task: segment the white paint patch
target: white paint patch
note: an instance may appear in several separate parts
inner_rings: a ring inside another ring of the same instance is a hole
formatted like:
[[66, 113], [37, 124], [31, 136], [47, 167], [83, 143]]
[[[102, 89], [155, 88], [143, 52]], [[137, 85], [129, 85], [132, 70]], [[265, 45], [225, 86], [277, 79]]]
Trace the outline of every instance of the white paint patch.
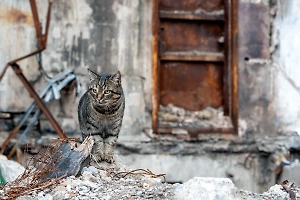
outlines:
[[75, 9], [77, 13], [77, 16], [80, 16], [80, 20], [87, 21], [90, 17], [92, 13], [92, 10], [88, 3], [86, 1], [78, 0], [73, 0], [73, 4]]
[[61, 31], [59, 27], [54, 27], [52, 30], [52, 37], [56, 39], [60, 38], [61, 36]]
[[[276, 53], [273, 57], [274, 61], [275, 61], [274, 68], [277, 72], [274, 77], [274, 110], [276, 117], [276, 125], [285, 131], [300, 131], [300, 124], [296, 121], [299, 121], [300, 99], [300, 78], [299, 80], [300, 69], [299, 65], [300, 59], [299, 53], [300, 41], [299, 34], [300, 36], [300, 2], [297, 0], [284, 1], [286, 5], [287, 11], [279, 9], [274, 22], [275, 30], [279, 32], [279, 47]], [[282, 13], [286, 13], [283, 16]]]
[[128, 31], [130, 27], [130, 13], [131, 9], [127, 6], [119, 3], [120, 2], [114, 1], [113, 6], [112, 4], [112, 9], [117, 18], [119, 27], [118, 32], [118, 40], [117, 38], [118, 44], [118, 67], [121, 72], [121, 73], [125, 72], [126, 66], [126, 52], [130, 38], [130, 32]]

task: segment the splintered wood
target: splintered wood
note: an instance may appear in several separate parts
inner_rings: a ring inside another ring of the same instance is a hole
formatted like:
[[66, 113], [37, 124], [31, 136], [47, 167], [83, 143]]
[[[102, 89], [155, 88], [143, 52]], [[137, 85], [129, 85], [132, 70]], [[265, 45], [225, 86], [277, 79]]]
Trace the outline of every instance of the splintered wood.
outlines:
[[90, 155], [94, 142], [92, 137], [87, 137], [81, 145], [77, 147], [76, 140], [72, 139], [55, 139], [46, 149], [42, 150], [36, 155], [28, 159], [26, 165], [24, 173], [20, 175], [17, 179], [4, 185], [5, 186], [0, 187], [0, 199], [14, 199], [20, 196], [31, 193], [35, 191], [40, 191], [52, 185], [60, 180], [65, 177], [73, 175], [76, 176], [79, 171], [84, 160]]

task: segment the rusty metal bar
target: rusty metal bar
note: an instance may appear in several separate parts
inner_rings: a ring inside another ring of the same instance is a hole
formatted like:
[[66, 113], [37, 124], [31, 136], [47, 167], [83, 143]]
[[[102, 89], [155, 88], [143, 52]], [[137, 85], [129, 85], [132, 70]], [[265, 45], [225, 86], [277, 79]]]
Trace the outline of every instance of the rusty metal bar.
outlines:
[[40, 49], [44, 47], [43, 36], [41, 30], [41, 29], [38, 13], [36, 4], [35, 0], [30, 0], [30, 4], [32, 12], [33, 19], [35, 26], [37, 40], [38, 44], [38, 48]]
[[0, 75], [0, 83], [6, 71], [10, 65], [8, 64], [6, 64], [2, 71]]
[[43, 38], [44, 39], [44, 43], [43, 43], [46, 48], [47, 44], [47, 41], [49, 29], [51, 16], [52, 0], [49, 0], [49, 2], [47, 14], [46, 26], [45, 30], [45, 34]]
[[159, 66], [160, 64], [158, 58], [158, 27], [159, 27], [158, 2], [160, 0], [153, 0], [152, 5], [152, 56], [152, 83], [153, 87], [152, 88], [152, 128], [154, 133], [158, 133], [158, 120], [159, 100]]
[[11, 65], [14, 71], [19, 78], [22, 82], [25, 87], [29, 92], [32, 97], [35, 101], [44, 114], [45, 116], [49, 121], [53, 127], [54, 129], [60, 137], [61, 138], [67, 138], [67, 137], [57, 122], [51, 114], [50, 112], [44, 103], [40, 98], [31, 85], [24, 76], [18, 64], [17, 65], [16, 63]]
[[8, 137], [1, 146], [1, 153], [3, 154], [6, 148], [6, 147], [9, 143], [14, 137], [17, 133], [21, 127], [20, 125], [15, 127], [13, 128], [15, 129], [13, 129]]
[[[16, 62], [37, 54], [41, 52], [46, 49], [46, 44], [47, 46], [46, 40], [47, 40], [50, 22], [51, 8], [52, 4], [52, 0], [49, 0], [48, 5], [46, 28], [45, 34], [42, 34], [42, 33], [39, 21], [38, 13], [35, 0], [30, 0], [30, 2], [32, 13], [33, 19], [35, 26], [36, 34], [38, 45], [38, 50], [32, 52], [28, 54], [13, 60], [7, 63], [2, 71], [0, 75], [0, 83], [8, 68], [10, 65], [20, 79], [25, 87], [29, 92], [46, 117], [49, 121], [59, 136], [59, 137], [63, 138], [67, 138], [67, 137], [57, 122], [51, 114], [47, 108], [44, 103], [37, 94], [25, 77], [22, 73], [20, 67], [16, 63]], [[11, 132], [9, 136], [6, 140], [2, 145], [2, 153], [4, 152], [5, 148], [21, 127], [20, 126], [16, 126]]]

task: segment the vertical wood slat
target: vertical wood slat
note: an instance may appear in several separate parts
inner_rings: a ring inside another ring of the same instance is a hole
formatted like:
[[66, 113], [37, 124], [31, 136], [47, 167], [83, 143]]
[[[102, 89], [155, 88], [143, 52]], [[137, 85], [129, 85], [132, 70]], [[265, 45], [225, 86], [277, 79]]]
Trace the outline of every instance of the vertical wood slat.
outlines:
[[158, 0], [153, 0], [152, 7], [152, 87], [152, 128], [154, 133], [158, 133], [158, 120], [159, 100], [159, 71], [158, 50], [158, 43], [159, 17]]
[[234, 128], [234, 131], [237, 135], [238, 131], [238, 113], [239, 109], [238, 94], [238, 0], [231, 0], [231, 73], [231, 103], [231, 117]]
[[224, 0], [224, 49], [224, 56], [223, 75], [223, 101], [224, 111], [224, 115], [229, 116], [230, 112], [230, 95], [231, 97], [230, 89], [230, 85], [231, 87], [229, 72], [230, 74], [231, 52], [230, 48], [231, 46], [231, 42], [230, 44], [231, 38], [230, 29], [231, 25], [230, 8], [231, 10], [230, 4], [230, 0]]

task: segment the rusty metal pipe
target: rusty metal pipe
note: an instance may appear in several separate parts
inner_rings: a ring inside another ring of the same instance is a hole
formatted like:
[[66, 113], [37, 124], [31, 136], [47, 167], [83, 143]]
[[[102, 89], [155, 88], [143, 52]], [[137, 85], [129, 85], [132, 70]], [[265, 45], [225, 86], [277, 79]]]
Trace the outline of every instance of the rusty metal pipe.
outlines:
[[0, 83], [6, 71], [10, 65], [8, 64], [6, 64], [2, 71], [0, 75]]
[[17, 126], [13, 129], [8, 137], [4, 142], [1, 147], [1, 153], [3, 154], [6, 148], [6, 147], [14, 136], [15, 136], [21, 127], [20, 125], [18, 126]]
[[46, 48], [47, 44], [47, 41], [49, 29], [50, 24], [51, 14], [52, 2], [53, 1], [49, 0], [49, 2], [47, 14], [46, 26], [45, 30], [44, 39], [43, 37], [44, 41], [44, 45]]
[[[41, 52], [46, 49], [48, 33], [49, 29], [51, 12], [52, 0], [49, 0], [48, 4], [48, 8], [45, 34], [42, 34], [41, 26], [40, 26], [37, 8], [35, 0], [30, 0], [30, 4], [32, 12], [33, 19], [35, 26], [37, 42], [38, 42], [38, 50], [32, 52], [19, 58], [13, 60], [7, 63], [2, 71], [0, 75], [0, 83], [9, 66], [11, 66], [25, 87], [29, 92], [46, 117], [49, 121], [60, 138], [67, 138], [67, 137], [57, 122], [53, 117], [47, 108], [44, 103], [39, 97], [35, 91], [22, 73], [20, 67], [16, 63], [16, 62], [37, 54]], [[15, 136], [21, 127], [22, 126], [16, 126], [11, 132], [9, 136], [2, 145], [1, 150], [2, 154], [4, 152], [11, 139]], [[18, 155], [18, 160], [20, 160], [20, 155]]]
[[51, 114], [50, 112], [44, 103], [39, 97], [38, 95], [24, 76], [18, 64], [15, 63], [11, 65], [14, 71], [30, 94], [37, 104], [51, 124], [55, 131], [56, 131], [60, 138], [67, 138], [66, 134], [63, 131], [60, 126]]
[[38, 48], [40, 49], [46, 46], [44, 46], [44, 41], [42, 40], [44, 40], [41, 29], [38, 13], [36, 4], [35, 0], [30, 0], [30, 4], [32, 12], [33, 19], [35, 27], [37, 40], [38, 44]]

